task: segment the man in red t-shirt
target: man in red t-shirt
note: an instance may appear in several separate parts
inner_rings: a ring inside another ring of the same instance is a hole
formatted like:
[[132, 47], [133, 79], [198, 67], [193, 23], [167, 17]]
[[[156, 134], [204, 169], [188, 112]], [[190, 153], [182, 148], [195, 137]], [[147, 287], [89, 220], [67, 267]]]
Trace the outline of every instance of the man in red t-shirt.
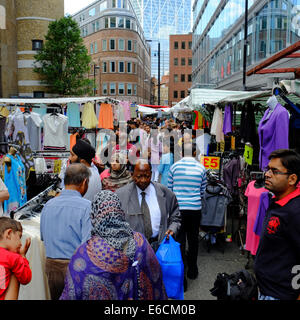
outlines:
[[24, 246], [22, 247], [21, 241], [22, 233], [22, 227], [20, 222], [14, 220], [7, 217], [0, 217], [0, 300], [4, 300], [10, 280], [12, 274], [14, 274], [16, 278], [20, 283], [24, 285], [30, 282], [32, 277], [32, 273], [30, 268], [29, 263], [25, 256], [29, 248], [31, 242], [31, 238], [27, 238]]

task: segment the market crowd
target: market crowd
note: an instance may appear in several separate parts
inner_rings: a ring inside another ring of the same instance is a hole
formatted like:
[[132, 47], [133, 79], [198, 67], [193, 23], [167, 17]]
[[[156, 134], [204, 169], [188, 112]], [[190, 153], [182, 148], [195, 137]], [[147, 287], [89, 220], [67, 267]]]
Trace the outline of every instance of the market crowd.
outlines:
[[[105, 132], [109, 138], [98, 156], [89, 140], [84, 138], [78, 139], [70, 152], [69, 164], [63, 173], [60, 194], [46, 203], [41, 214], [40, 227], [41, 239], [45, 244], [46, 260], [45, 268], [52, 300], [70, 300], [99, 299], [122, 300], [132, 299], [161, 300], [168, 299], [163, 281], [162, 272], [155, 253], [164, 239], [171, 236], [179, 243], [184, 264], [184, 291], [188, 290], [188, 279], [195, 280], [199, 273], [197, 260], [202, 203], [207, 184], [207, 171], [200, 161], [200, 155], [206, 155], [209, 140], [204, 139], [206, 131], [193, 130], [191, 122], [146, 117], [142, 119], [136, 119]], [[300, 292], [292, 286], [291, 267], [299, 264], [300, 240], [300, 219], [299, 210], [300, 193], [297, 187], [300, 177], [300, 156], [292, 150], [281, 150], [271, 153], [266, 173], [266, 188], [275, 195], [267, 215], [273, 215], [273, 225], [265, 225], [255, 263], [255, 271], [260, 291], [260, 299], [297, 299]], [[23, 284], [30, 283], [31, 273], [26, 254], [30, 244], [30, 240], [21, 246], [22, 226], [10, 218], [2, 217], [0, 221], [0, 300], [14, 297], [18, 282]], [[0, 202], [4, 201], [9, 195], [0, 179]], [[272, 237], [277, 228], [276, 238]]]

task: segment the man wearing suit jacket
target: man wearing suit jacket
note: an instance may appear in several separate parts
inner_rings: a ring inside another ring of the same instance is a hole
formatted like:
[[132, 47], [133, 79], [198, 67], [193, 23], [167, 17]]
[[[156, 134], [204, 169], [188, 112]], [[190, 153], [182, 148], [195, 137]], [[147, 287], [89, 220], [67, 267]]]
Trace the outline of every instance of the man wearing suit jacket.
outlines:
[[144, 220], [142, 206], [143, 196], [146, 201], [150, 212], [152, 232], [150, 232], [151, 236], [146, 237], [155, 252], [166, 235], [176, 236], [181, 226], [181, 216], [177, 200], [175, 194], [167, 188], [159, 183], [151, 182], [152, 171], [151, 166], [146, 160], [139, 159], [135, 166], [133, 176], [133, 182], [121, 188], [116, 191], [121, 201], [123, 209], [126, 215], [126, 219], [129, 223], [132, 229], [145, 235], [146, 235], [146, 230]]

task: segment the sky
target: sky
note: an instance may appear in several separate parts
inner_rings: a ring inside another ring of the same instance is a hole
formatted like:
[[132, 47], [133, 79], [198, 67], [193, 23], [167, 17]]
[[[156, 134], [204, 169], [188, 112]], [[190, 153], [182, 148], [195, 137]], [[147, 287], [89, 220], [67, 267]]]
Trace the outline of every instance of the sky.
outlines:
[[66, 15], [67, 13], [72, 15], [73, 14], [84, 8], [90, 4], [96, 1], [94, 0], [64, 0], [64, 11]]

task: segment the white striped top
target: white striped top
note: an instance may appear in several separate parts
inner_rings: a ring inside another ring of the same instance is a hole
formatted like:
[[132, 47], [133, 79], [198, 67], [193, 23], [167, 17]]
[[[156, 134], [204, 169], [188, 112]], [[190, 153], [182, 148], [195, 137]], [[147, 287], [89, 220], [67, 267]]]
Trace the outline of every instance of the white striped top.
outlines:
[[195, 159], [191, 157], [185, 157], [171, 166], [168, 177], [168, 188], [174, 192], [177, 198], [180, 210], [201, 210], [202, 206], [201, 199], [203, 198], [207, 183], [206, 174], [206, 170], [204, 166]]

